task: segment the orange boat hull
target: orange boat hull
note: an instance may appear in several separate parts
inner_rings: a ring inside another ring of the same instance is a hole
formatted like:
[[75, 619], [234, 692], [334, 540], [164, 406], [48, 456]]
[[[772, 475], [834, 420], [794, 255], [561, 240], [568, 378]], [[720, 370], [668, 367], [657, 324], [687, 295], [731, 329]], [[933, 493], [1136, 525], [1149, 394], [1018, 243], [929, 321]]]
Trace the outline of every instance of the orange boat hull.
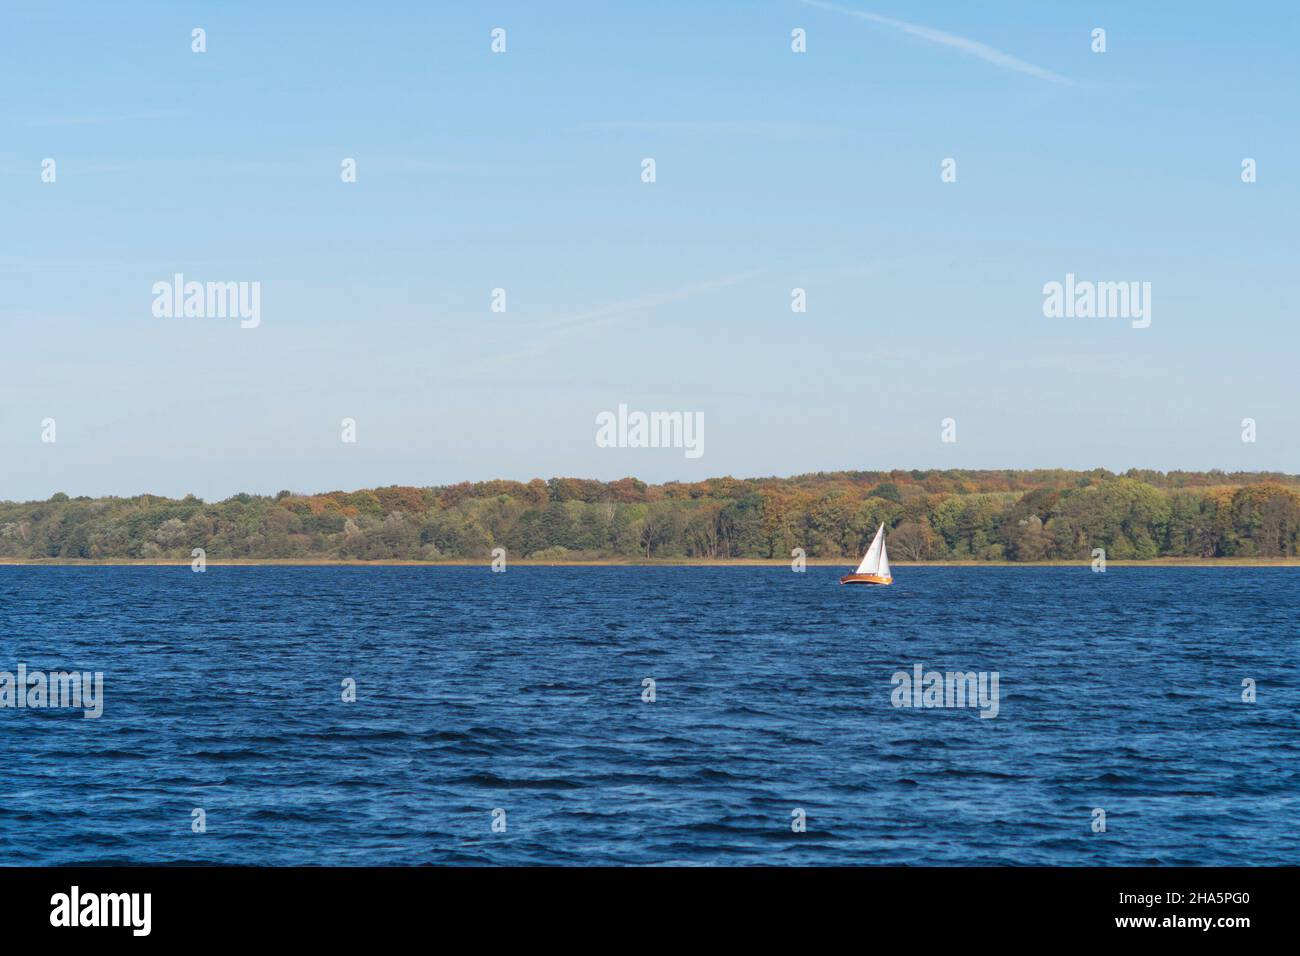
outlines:
[[865, 584], [888, 585], [892, 583], [892, 577], [883, 577], [875, 575], [871, 575], [851, 573], [841, 577], [839, 582], [843, 585], [848, 584]]

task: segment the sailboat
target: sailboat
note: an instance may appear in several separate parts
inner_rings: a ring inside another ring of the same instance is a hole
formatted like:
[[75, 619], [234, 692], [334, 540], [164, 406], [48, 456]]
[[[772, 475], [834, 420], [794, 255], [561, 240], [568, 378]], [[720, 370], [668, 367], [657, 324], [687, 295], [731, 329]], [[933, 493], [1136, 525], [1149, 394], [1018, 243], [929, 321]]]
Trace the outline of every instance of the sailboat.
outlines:
[[862, 561], [855, 572], [840, 577], [840, 584], [869, 584], [888, 585], [893, 582], [884, 537], [884, 523], [878, 529]]

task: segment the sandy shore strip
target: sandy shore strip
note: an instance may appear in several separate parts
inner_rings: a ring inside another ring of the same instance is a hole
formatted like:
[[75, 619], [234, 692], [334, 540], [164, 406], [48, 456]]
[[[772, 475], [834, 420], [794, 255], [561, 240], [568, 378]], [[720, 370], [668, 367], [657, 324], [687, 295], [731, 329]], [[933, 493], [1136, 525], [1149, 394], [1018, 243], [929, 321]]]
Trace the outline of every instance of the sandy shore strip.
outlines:
[[[703, 559], [675, 558], [576, 559], [568, 560], [508, 559], [509, 566], [546, 567], [752, 567], [766, 568], [789, 567], [791, 562], [785, 559]], [[370, 561], [319, 559], [236, 559], [207, 558], [207, 566], [264, 567], [490, 567], [491, 559], [459, 559], [432, 561], [386, 559]], [[1107, 560], [1107, 567], [1300, 567], [1300, 557], [1281, 558], [1164, 558], [1145, 560]], [[190, 559], [21, 559], [0, 557], [0, 566], [161, 567], [186, 566], [191, 564]], [[890, 560], [894, 567], [1091, 567], [1091, 560], [1026, 562], [1004, 561], [908, 561]], [[856, 566], [860, 557], [846, 557], [841, 559], [806, 558], [807, 566], [830, 567]]]

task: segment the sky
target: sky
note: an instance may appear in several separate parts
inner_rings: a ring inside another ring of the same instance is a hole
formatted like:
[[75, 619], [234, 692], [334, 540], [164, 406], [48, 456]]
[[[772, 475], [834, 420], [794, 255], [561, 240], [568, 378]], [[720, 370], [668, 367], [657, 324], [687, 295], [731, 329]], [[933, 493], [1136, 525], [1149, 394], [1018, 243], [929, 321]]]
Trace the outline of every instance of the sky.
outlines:
[[[760, 0], [464, 3], [50, 2], [0, 10], [0, 229], [0, 500], [86, 495], [277, 493], [559, 476], [686, 481], [845, 469], [1094, 467], [1300, 471], [1297, 302], [1299, 7], [1289, 2], [1185, 4]], [[156, 317], [153, 286], [179, 273], [188, 281], [260, 283], [260, 324], [243, 329], [238, 317]], [[619, 408], [703, 415], [703, 450], [598, 447], [596, 416]], [[1150, 283], [1150, 322], [1044, 315], [1044, 284], [1078, 280]], [[1244, 158], [1256, 160], [1256, 182], [1241, 181]], [[1256, 441], [1242, 441], [1242, 419], [1255, 419]], [[792, 311], [793, 289], [805, 289], [806, 312]], [[354, 419], [356, 442], [342, 441], [342, 419]], [[505, 53], [492, 52], [493, 29], [505, 30]], [[1106, 52], [1093, 52], [1093, 29], [1105, 29]], [[505, 312], [492, 311], [493, 289], [506, 290]], [[194, 28], [205, 30], [206, 52], [192, 51]], [[793, 30], [805, 30], [806, 52], [792, 51]], [[344, 159], [356, 160], [356, 182], [342, 179]]]

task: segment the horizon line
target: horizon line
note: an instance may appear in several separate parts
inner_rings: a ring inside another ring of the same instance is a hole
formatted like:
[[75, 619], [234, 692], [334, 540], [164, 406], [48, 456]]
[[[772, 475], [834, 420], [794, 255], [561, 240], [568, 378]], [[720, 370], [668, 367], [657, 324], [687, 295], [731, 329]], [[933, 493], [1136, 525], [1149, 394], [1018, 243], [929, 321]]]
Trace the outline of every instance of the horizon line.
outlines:
[[482, 485], [496, 482], [526, 486], [534, 482], [571, 481], [594, 482], [606, 486], [629, 480], [639, 482], [649, 488], [702, 485], [718, 481], [752, 482], [791, 481], [804, 478], [867, 475], [923, 474], [927, 479], [931, 476], [997, 474], [1020, 475], [1048, 472], [1060, 472], [1080, 476], [1093, 476], [1100, 472], [1113, 478], [1124, 478], [1135, 472], [1147, 472], [1166, 477], [1177, 475], [1202, 477], [1245, 478], [1279, 478], [1300, 483], [1300, 473], [1264, 469], [1228, 471], [1222, 468], [1198, 469], [1179, 468], [1165, 469], [1131, 466], [1121, 472], [1099, 466], [1087, 469], [1056, 467], [932, 468], [841, 469], [800, 472], [785, 475], [769, 474], [740, 477], [731, 474], [715, 475], [695, 480], [674, 479], [653, 482], [630, 475], [607, 479], [570, 475], [535, 476], [529, 479], [501, 478], [464, 479], [450, 483], [432, 484], [377, 484], [347, 489], [337, 488], [321, 491], [302, 491], [284, 488], [274, 492], [236, 491], [223, 498], [206, 498], [191, 492], [178, 496], [146, 491], [129, 494], [70, 495], [58, 490], [45, 499], [20, 499], [0, 498], [0, 505], [40, 504], [53, 502], [60, 494], [69, 501], [114, 499], [125, 500], [148, 497], [176, 501], [194, 498], [203, 503], [222, 503], [243, 496], [276, 500], [285, 497], [306, 498], [396, 488], [409, 488], [421, 490], [440, 490], [466, 485]]

